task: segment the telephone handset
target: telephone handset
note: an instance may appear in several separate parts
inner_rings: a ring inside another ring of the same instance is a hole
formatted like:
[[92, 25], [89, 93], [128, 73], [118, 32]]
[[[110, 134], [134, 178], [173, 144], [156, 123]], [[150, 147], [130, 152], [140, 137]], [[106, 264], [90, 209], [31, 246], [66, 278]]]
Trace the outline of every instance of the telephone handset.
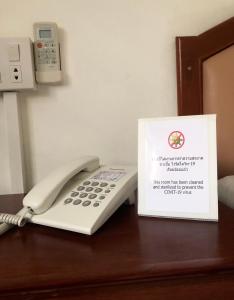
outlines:
[[[16, 218], [18, 217], [18, 226], [20, 222], [29, 222], [82, 233], [87, 234], [93, 234], [115, 211], [121, 204], [127, 200], [132, 204], [135, 199], [135, 193], [137, 186], [137, 175], [136, 168], [131, 166], [99, 166], [99, 161], [97, 157], [86, 156], [81, 158], [75, 162], [70, 163], [56, 170], [40, 182], [27, 194], [23, 200], [24, 209], [20, 211]], [[7, 224], [1, 224], [0, 229], [0, 234], [3, 226], [2, 233], [6, 231]], [[7, 222], [7, 215], [2, 217], [2, 222]]]
[[84, 157], [74, 162], [69, 163], [61, 167], [53, 172], [47, 177], [40, 182], [24, 197], [23, 201], [23, 205], [32, 209], [35, 214], [39, 214], [43, 213], [50, 207], [61, 190], [67, 181], [73, 177], [77, 173], [84, 171], [90, 172], [93, 171], [99, 167], [99, 162], [98, 158], [88, 157]]

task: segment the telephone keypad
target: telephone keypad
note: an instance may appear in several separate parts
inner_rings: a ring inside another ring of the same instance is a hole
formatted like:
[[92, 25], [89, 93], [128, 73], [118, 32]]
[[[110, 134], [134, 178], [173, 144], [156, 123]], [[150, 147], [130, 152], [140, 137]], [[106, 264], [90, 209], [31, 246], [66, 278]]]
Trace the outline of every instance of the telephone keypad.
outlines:
[[[104, 200], [108, 195], [116, 186], [115, 184], [111, 183], [112, 184], [105, 182], [100, 182], [96, 180], [92, 181], [93, 180], [86, 180], [80, 184], [76, 189], [78, 191], [72, 191], [70, 192], [70, 196], [64, 200], [64, 204], [67, 204], [72, 203], [73, 205], [77, 205], [81, 204], [84, 208], [92, 204], [93, 207], [99, 207], [103, 201], [100, 200]], [[92, 200], [94, 200], [95, 199], [94, 203]]]

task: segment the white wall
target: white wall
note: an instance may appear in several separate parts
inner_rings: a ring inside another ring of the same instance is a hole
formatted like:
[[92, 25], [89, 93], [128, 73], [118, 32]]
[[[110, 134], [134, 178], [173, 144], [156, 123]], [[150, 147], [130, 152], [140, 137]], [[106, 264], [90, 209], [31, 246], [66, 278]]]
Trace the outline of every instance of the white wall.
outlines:
[[[176, 35], [196, 35], [234, 15], [234, 0], [85, 0], [6, 0], [0, 0], [0, 36], [32, 36], [32, 24], [37, 21], [55, 21], [60, 28], [62, 59], [65, 80], [62, 86], [39, 87], [36, 92], [22, 93], [22, 110], [28, 187], [32, 186], [52, 169], [62, 163], [73, 159], [83, 154], [94, 154], [100, 156], [102, 162], [136, 163], [137, 155], [137, 119], [141, 117], [164, 116], [177, 115], [175, 56], [175, 44], [174, 39]], [[2, 98], [0, 98], [0, 194], [8, 193], [9, 181], [6, 141], [4, 131]]]

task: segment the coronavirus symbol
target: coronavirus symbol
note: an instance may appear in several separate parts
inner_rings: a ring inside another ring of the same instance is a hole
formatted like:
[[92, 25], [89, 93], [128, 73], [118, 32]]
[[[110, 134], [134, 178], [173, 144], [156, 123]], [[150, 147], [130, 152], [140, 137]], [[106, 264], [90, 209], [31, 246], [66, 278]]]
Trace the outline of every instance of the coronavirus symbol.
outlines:
[[171, 132], [168, 138], [168, 142], [171, 148], [175, 149], [179, 149], [180, 148], [184, 145], [185, 139], [183, 133], [179, 131], [175, 131]]

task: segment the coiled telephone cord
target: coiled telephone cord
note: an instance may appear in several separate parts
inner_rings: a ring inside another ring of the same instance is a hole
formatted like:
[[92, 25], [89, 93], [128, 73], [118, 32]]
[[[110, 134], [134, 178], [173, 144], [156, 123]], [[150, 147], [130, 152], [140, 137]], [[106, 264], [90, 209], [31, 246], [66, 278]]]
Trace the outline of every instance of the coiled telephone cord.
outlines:
[[32, 216], [32, 212], [30, 208], [24, 208], [20, 210], [16, 215], [4, 213], [0, 213], [0, 235], [4, 233], [14, 226], [16, 225], [20, 227], [24, 226], [29, 220]]
[[17, 225], [20, 227], [24, 226], [27, 221], [28, 220], [23, 217], [23, 216], [8, 214], [4, 213], [0, 213], [0, 223], [4, 223], [8, 224]]

